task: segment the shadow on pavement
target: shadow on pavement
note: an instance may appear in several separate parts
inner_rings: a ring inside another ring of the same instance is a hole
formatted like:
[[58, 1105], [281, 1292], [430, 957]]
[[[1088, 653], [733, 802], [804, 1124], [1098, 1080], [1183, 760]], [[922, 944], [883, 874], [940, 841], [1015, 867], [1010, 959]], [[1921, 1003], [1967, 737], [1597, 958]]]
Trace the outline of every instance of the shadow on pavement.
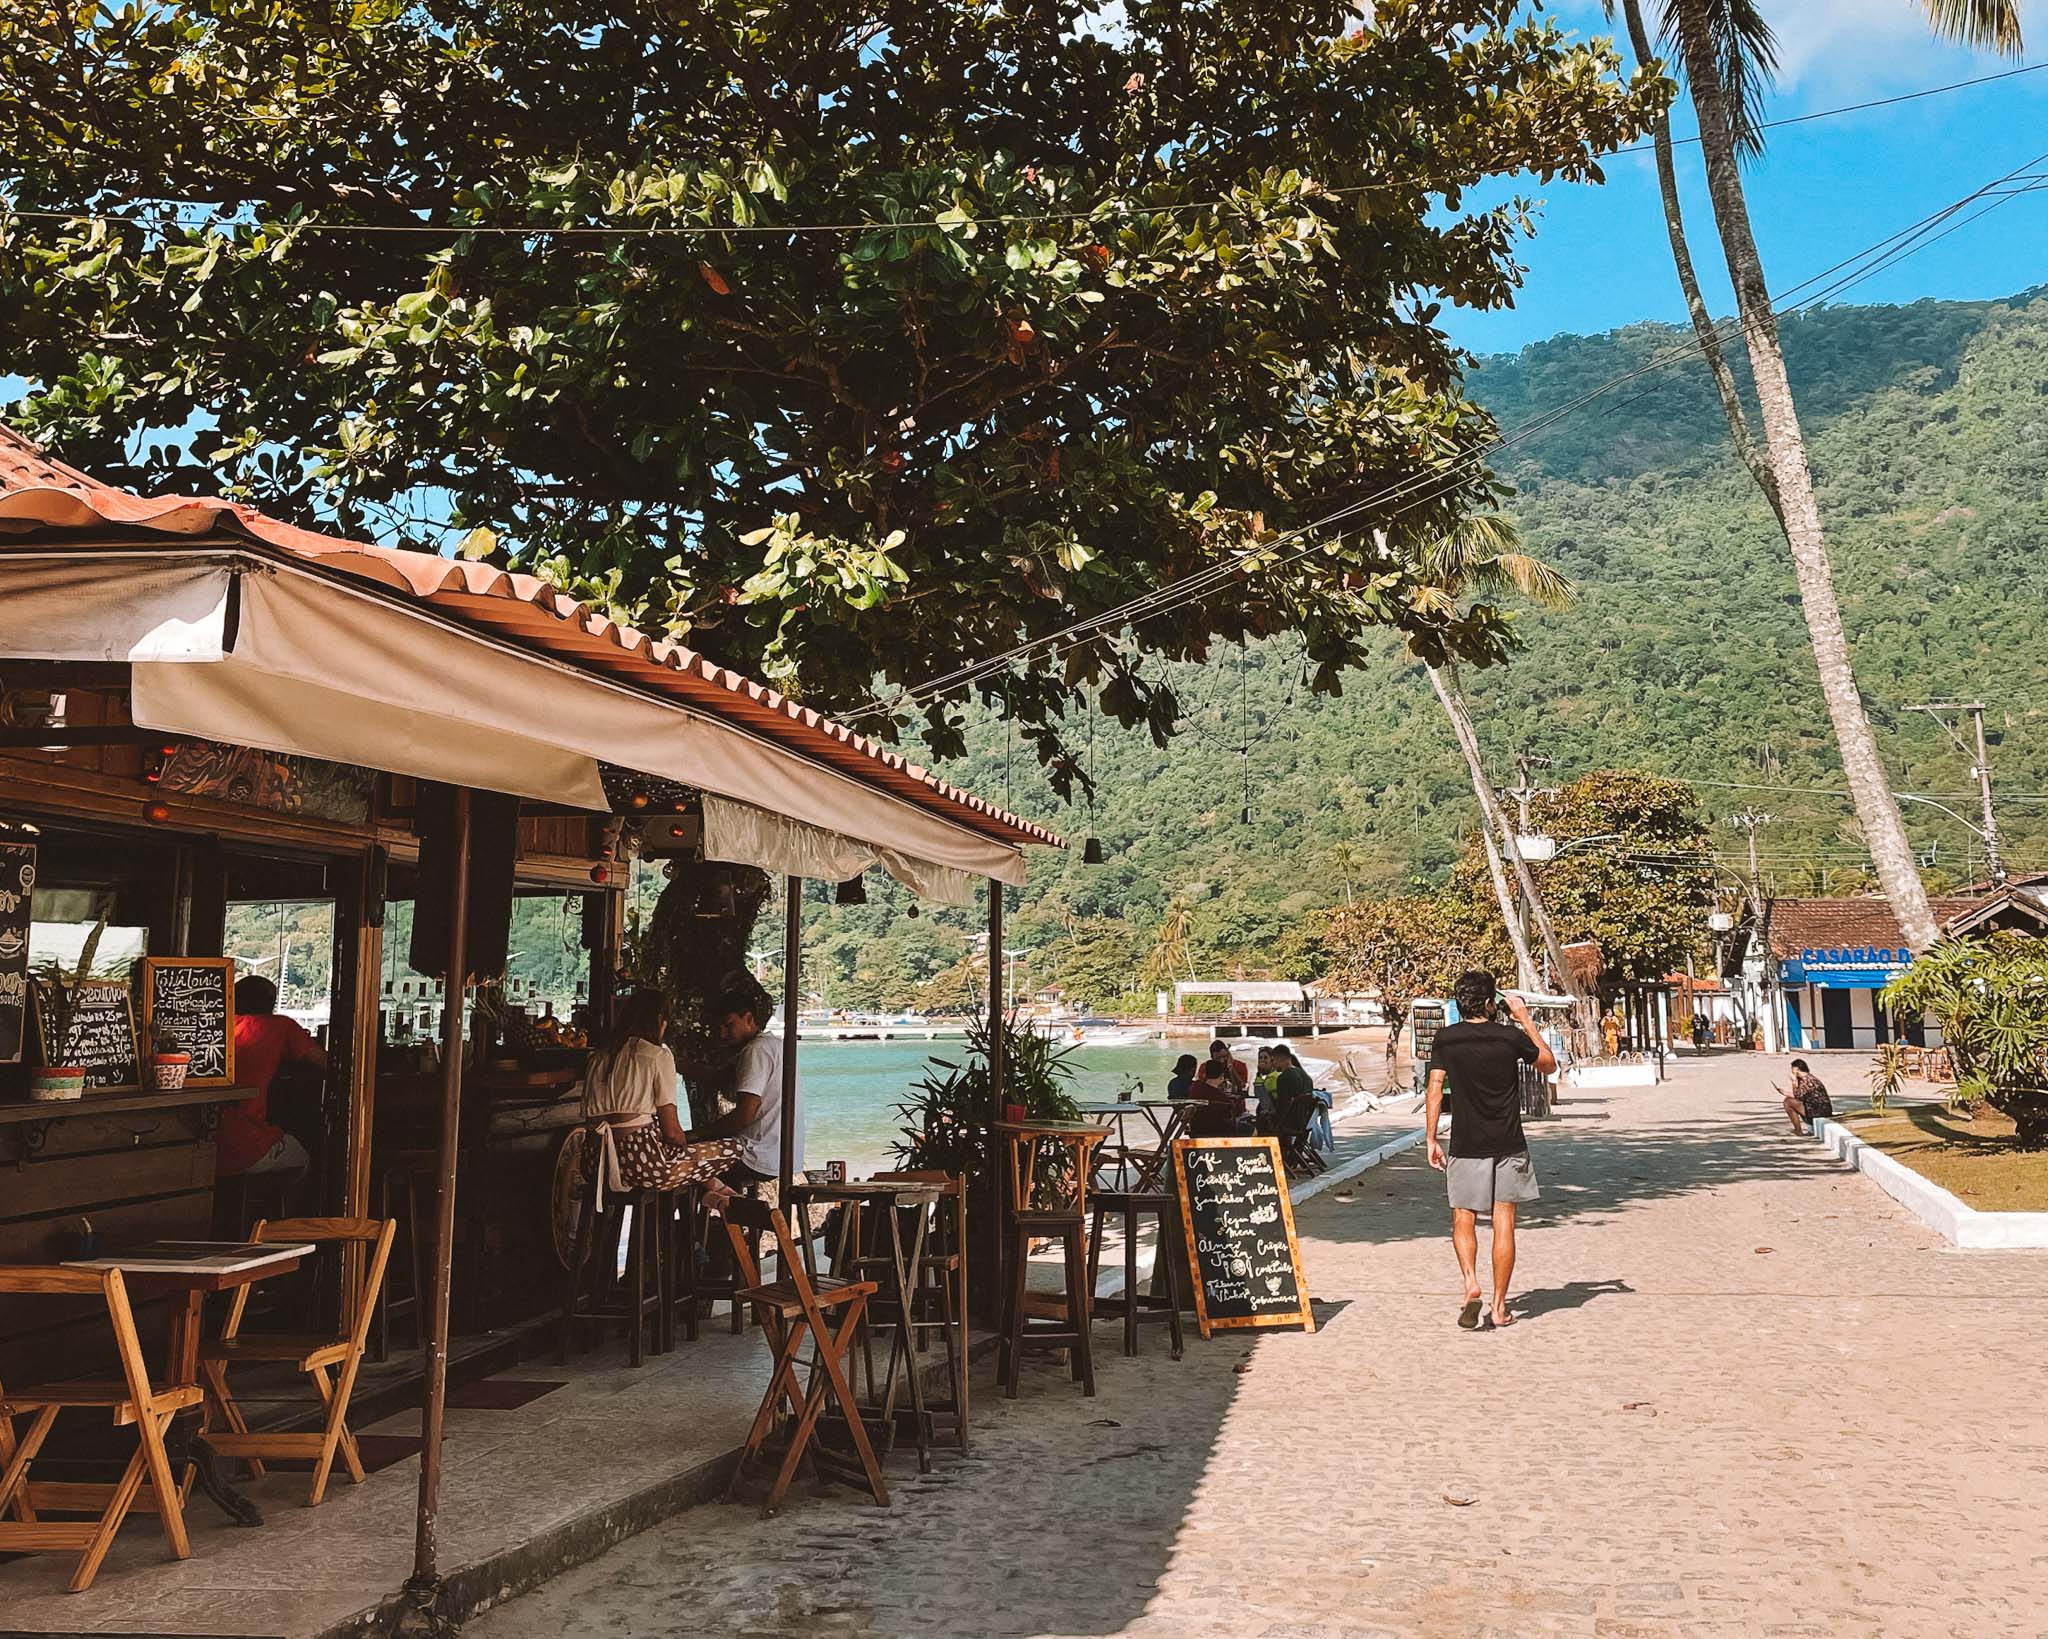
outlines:
[[1596, 1298], [1609, 1295], [1633, 1295], [1636, 1289], [1619, 1279], [1575, 1280], [1556, 1287], [1526, 1291], [1515, 1298], [1512, 1308], [1519, 1317], [1526, 1318], [1582, 1307]]

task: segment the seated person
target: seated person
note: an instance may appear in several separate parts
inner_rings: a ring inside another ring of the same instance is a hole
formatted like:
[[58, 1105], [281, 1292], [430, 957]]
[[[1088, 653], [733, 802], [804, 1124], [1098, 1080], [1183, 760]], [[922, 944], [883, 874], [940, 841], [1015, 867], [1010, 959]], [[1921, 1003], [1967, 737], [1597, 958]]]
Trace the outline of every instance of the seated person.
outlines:
[[224, 1109], [216, 1138], [216, 1168], [219, 1175], [305, 1174], [312, 1161], [303, 1143], [269, 1120], [268, 1104], [272, 1087], [283, 1065], [304, 1064], [325, 1071], [329, 1059], [318, 1041], [291, 1017], [276, 1013], [277, 986], [267, 978], [250, 974], [235, 983], [234, 1000], [237, 1016], [234, 1030], [236, 1079], [254, 1090], [252, 1097]]
[[1255, 1092], [1252, 1131], [1266, 1136], [1278, 1132], [1278, 1084], [1280, 1065], [1276, 1049], [1268, 1046], [1258, 1048], [1256, 1070], [1252, 1079]]
[[1291, 1049], [1283, 1045], [1271, 1049], [1275, 1065], [1273, 1104], [1277, 1132], [1307, 1131], [1315, 1098], [1313, 1082]]
[[1239, 1119], [1244, 1115], [1249, 1077], [1245, 1068], [1230, 1052], [1226, 1043], [1221, 1039], [1211, 1042], [1208, 1059], [1199, 1067], [1192, 1091], [1192, 1096], [1205, 1102], [1205, 1108], [1193, 1112], [1189, 1130], [1197, 1136], [1231, 1136], [1236, 1133]]
[[1811, 1131], [1810, 1123], [1816, 1119], [1831, 1118], [1834, 1113], [1830, 1096], [1824, 1084], [1811, 1070], [1807, 1060], [1798, 1057], [1791, 1062], [1791, 1088], [1783, 1094], [1783, 1105], [1795, 1133], [1806, 1135]]
[[[722, 1040], [739, 1048], [732, 1088], [734, 1107], [715, 1121], [688, 1134], [691, 1141], [737, 1140], [737, 1159], [720, 1174], [724, 1194], [762, 1194], [761, 1188], [779, 1177], [782, 1130], [782, 1076], [784, 1043], [764, 1030], [771, 1006], [758, 987], [739, 987], [728, 991], [711, 1004], [710, 1017]], [[800, 1088], [793, 1107], [792, 1177], [802, 1174], [804, 1155], [802, 1105]]]
[[678, 1190], [713, 1178], [733, 1163], [739, 1150], [736, 1139], [691, 1144], [677, 1112], [677, 1074], [672, 1051], [665, 1043], [670, 1014], [665, 997], [652, 989], [635, 991], [619, 1004], [612, 1032], [590, 1057], [582, 1089], [584, 1121], [599, 1128], [600, 1146], [592, 1146], [591, 1157], [605, 1155], [607, 1182], [616, 1188]]
[[1194, 1054], [1183, 1054], [1177, 1059], [1172, 1076], [1167, 1084], [1167, 1098], [1177, 1100], [1191, 1099], [1197, 1095], [1194, 1090], [1198, 1060]]

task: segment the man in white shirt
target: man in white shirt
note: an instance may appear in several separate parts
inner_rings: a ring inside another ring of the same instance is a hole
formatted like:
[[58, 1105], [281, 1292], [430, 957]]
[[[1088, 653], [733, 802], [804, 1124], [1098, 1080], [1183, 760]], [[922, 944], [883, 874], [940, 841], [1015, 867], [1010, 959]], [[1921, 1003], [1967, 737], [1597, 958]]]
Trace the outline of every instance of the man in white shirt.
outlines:
[[[764, 1030], [769, 1005], [757, 990], [737, 989], [724, 994], [712, 1004], [711, 1017], [722, 1040], [740, 1048], [734, 1067], [734, 1108], [703, 1129], [691, 1132], [692, 1142], [733, 1136], [741, 1141], [740, 1160], [721, 1177], [735, 1191], [744, 1192], [779, 1175], [782, 1122], [782, 1078], [784, 1043]], [[794, 1108], [792, 1173], [800, 1173], [803, 1165], [803, 1126], [800, 1088]]]

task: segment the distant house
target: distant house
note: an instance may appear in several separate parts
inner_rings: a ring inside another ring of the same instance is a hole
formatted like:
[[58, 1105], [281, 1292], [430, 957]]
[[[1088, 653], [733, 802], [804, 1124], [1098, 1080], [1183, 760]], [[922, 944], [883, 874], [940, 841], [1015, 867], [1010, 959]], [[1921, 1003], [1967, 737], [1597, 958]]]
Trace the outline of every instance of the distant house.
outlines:
[[[1891, 1021], [1877, 1002], [1877, 993], [1914, 960], [1887, 902], [1878, 894], [1843, 898], [1781, 898], [1768, 901], [1761, 939], [1752, 925], [1742, 927], [1731, 949], [1729, 965], [1751, 1016], [1763, 1019], [1767, 1049], [1797, 1051], [1803, 1048], [1872, 1048], [1899, 1036], [1912, 1042], [1925, 1042], [1929, 1028], [1919, 1020]], [[1931, 899], [1931, 907], [1943, 937], [1960, 937], [2004, 928], [2035, 935], [2048, 934], [2048, 873]]]

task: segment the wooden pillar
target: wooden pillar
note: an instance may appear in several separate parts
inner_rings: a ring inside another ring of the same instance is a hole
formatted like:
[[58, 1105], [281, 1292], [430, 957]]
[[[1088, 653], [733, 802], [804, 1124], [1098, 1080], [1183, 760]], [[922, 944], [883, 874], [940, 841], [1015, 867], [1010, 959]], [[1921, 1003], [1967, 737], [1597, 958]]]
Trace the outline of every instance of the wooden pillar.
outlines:
[[343, 897], [343, 915], [352, 937], [350, 972], [337, 975], [337, 991], [344, 982], [348, 987], [347, 1040], [331, 1042], [345, 1078], [344, 1092], [347, 1108], [347, 1164], [344, 1187], [344, 1214], [355, 1217], [370, 1216], [375, 1092], [378, 1050], [381, 1038], [381, 1002], [386, 864], [382, 849], [373, 849], [351, 872]]
[[1003, 947], [1004, 890], [1001, 883], [991, 877], [989, 884], [988, 937], [988, 1000], [990, 1073], [995, 1107], [999, 1115], [1005, 1102], [1006, 1082]]
[[414, 1574], [405, 1587], [408, 1596], [421, 1612], [438, 1616], [438, 1511], [447, 1374], [452, 1264], [463, 1051], [463, 1004], [468, 966], [466, 946], [470, 847], [470, 791], [457, 787], [452, 808], [451, 883], [442, 1029], [442, 1104], [438, 1154], [436, 1220], [427, 1345], [423, 1437], [417, 1506]]
[[781, 1096], [780, 1145], [778, 1164], [778, 1205], [788, 1214], [793, 1181], [796, 1128], [797, 1064], [803, 879], [793, 875], [785, 878], [786, 913], [785, 918], [783, 1032], [781, 1060]]

